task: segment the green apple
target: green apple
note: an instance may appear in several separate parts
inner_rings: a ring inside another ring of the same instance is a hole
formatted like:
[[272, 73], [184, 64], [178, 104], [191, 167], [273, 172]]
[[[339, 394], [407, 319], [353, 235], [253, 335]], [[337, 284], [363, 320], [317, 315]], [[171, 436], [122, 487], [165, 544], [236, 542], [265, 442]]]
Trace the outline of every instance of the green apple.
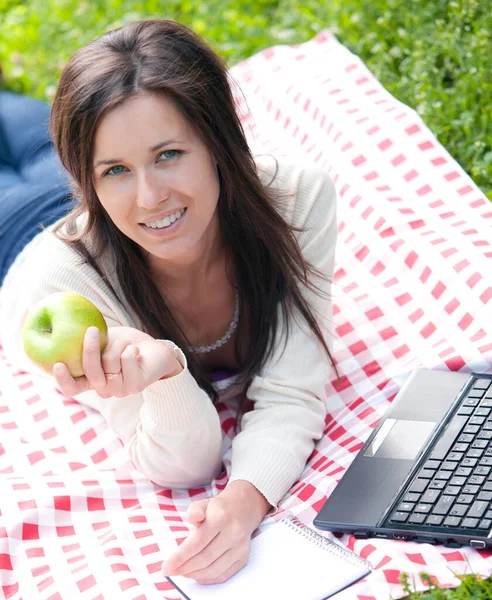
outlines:
[[73, 377], [79, 377], [84, 375], [82, 363], [83, 343], [86, 330], [91, 326], [96, 326], [100, 332], [100, 345], [102, 353], [107, 343], [107, 325], [102, 314], [96, 306], [84, 297], [70, 292], [57, 292], [49, 295], [41, 300], [32, 307], [25, 320], [22, 333], [23, 346], [27, 356], [44, 370], [52, 375], [54, 363], [61, 362], [65, 364]]

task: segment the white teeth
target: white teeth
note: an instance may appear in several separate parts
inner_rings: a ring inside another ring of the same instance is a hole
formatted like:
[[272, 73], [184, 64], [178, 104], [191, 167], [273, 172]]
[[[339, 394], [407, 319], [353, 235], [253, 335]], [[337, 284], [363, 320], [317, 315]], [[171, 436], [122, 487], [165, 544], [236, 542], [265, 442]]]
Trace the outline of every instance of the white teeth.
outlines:
[[185, 209], [183, 208], [168, 216], [161, 220], [145, 224], [147, 227], [154, 228], [163, 228], [167, 227], [175, 221], [179, 219], [184, 213]]

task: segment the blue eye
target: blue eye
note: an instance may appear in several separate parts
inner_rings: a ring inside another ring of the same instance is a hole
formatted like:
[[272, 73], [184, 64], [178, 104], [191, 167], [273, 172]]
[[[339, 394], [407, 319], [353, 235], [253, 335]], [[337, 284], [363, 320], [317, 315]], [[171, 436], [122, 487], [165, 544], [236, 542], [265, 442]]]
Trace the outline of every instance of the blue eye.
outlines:
[[123, 172], [122, 170], [126, 168], [120, 165], [118, 165], [111, 168], [103, 174], [105, 175], [103, 176], [116, 176], [122, 173]]
[[159, 155], [162, 156], [160, 157], [165, 156], [165, 162], [168, 162], [174, 160], [181, 154], [182, 154], [182, 151], [176, 150], [166, 150]]
[[[159, 156], [159, 158], [164, 157], [160, 162], [170, 162], [176, 160], [184, 152], [180, 150], [164, 150]], [[109, 176], [110, 177], [114, 177], [119, 175], [123, 173], [127, 168], [121, 165], [117, 165], [107, 170], [103, 175], [103, 177]]]

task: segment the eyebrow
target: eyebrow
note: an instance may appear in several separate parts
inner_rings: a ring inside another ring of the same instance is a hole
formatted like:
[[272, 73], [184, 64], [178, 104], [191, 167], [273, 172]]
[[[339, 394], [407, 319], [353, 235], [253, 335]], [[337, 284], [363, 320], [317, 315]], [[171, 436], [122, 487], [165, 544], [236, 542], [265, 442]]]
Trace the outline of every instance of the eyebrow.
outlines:
[[[168, 145], [173, 144], [180, 144], [183, 143], [175, 139], [167, 139], [157, 144], [149, 149], [149, 153], [155, 152], [161, 148]], [[94, 169], [102, 165], [108, 165], [117, 163], [124, 162], [124, 159], [116, 158], [118, 159], [109, 159], [101, 160], [97, 161], [94, 165]]]

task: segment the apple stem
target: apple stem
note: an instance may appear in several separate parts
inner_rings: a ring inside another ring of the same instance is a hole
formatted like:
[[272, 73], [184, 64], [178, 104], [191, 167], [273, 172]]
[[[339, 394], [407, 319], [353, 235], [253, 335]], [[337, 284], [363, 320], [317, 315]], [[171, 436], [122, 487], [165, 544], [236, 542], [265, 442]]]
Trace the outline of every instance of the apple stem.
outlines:
[[42, 329], [42, 333], [44, 334], [45, 333], [52, 333], [52, 329]]

